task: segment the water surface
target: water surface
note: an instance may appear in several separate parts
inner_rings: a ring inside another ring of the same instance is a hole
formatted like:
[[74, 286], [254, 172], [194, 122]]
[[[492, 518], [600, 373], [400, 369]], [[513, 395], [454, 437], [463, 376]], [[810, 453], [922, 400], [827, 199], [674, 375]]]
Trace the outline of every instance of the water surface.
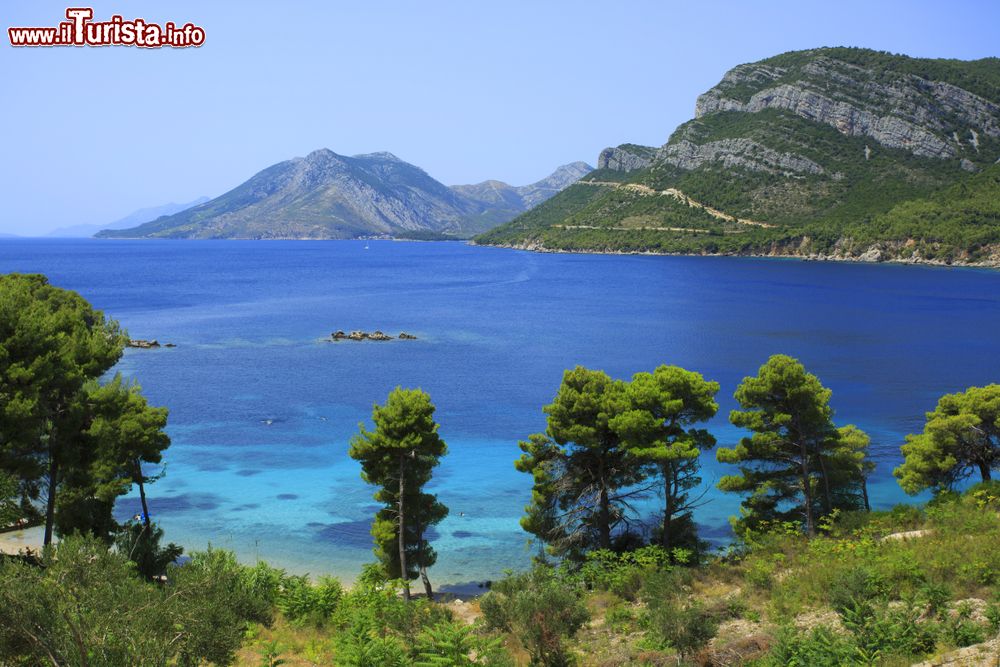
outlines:
[[[666, 362], [698, 371], [722, 384], [719, 415], [710, 426], [722, 445], [732, 445], [742, 433], [726, 424], [736, 384], [776, 352], [797, 356], [832, 389], [837, 424], [854, 423], [871, 433], [877, 468], [871, 490], [875, 506], [886, 507], [906, 499], [891, 476], [905, 433], [918, 431], [940, 394], [1000, 380], [1000, 273], [982, 270], [749, 259], [541, 254], [441, 243], [321, 242], [0, 240], [0, 272], [43, 272], [58, 286], [73, 289], [123, 324], [132, 336], [176, 343], [174, 349], [128, 350], [117, 369], [140, 382], [151, 402], [171, 408], [165, 478], [149, 488], [151, 511], [172, 539], [194, 550], [208, 544], [234, 549], [249, 562], [259, 556], [294, 572], [333, 573], [350, 580], [372, 556], [368, 525], [376, 506], [347, 451], [349, 439], [394, 386], [421, 387], [431, 394], [449, 451], [430, 487], [452, 511], [433, 533], [439, 561], [432, 571], [434, 582], [462, 582], [496, 578], [504, 568], [526, 564], [532, 552], [517, 522], [529, 498], [530, 478], [513, 470], [518, 440], [545, 428], [541, 407], [552, 398], [564, 369], [582, 363], [623, 379]], [[739, 498], [710, 491], [710, 502], [696, 514], [706, 536], [724, 540]], [[334, 329], [408, 331], [420, 339], [381, 343], [323, 342]], [[703, 455], [706, 487], [730, 471]], [[118, 504], [121, 517], [134, 515], [139, 503], [130, 497]]]

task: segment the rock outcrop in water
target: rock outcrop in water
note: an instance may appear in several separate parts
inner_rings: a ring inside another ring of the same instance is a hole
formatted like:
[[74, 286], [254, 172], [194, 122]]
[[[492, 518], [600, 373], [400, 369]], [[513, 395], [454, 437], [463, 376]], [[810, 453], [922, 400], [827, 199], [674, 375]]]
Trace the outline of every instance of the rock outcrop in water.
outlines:
[[[385, 341], [394, 340], [394, 337], [385, 333], [380, 330], [376, 330], [372, 332], [368, 332], [360, 330], [356, 330], [346, 333], [342, 330], [337, 330], [331, 334], [330, 340], [337, 341], [343, 340], [360, 341], [368, 340], [375, 341]], [[417, 340], [416, 336], [403, 332], [399, 334], [398, 339], [405, 340]]]

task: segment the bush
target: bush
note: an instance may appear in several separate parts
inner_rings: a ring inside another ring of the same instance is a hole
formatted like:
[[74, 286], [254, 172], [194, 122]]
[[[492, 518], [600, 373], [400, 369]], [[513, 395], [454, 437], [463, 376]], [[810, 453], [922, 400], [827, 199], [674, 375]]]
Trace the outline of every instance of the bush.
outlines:
[[947, 641], [957, 647], [965, 647], [985, 641], [985, 628], [971, 620], [972, 607], [967, 603], [962, 603], [955, 609], [953, 615], [942, 624], [942, 632]]
[[566, 648], [565, 639], [572, 636], [590, 618], [582, 599], [583, 590], [571, 580], [561, 577], [549, 567], [536, 566], [532, 571], [510, 575], [493, 585], [492, 590], [481, 599], [480, 606], [488, 628], [513, 633], [528, 652], [534, 665], [558, 666], [572, 664], [572, 659]]
[[12, 561], [0, 561], [0, 654], [4, 665], [162, 665], [169, 664], [192, 665], [208, 661], [221, 665], [231, 664], [249, 622], [269, 621], [271, 608], [251, 596], [241, 582], [242, 569], [229, 552], [215, 551], [194, 555], [190, 565], [169, 567], [169, 584], [160, 587], [137, 576], [134, 564], [124, 554], [109, 550], [104, 542], [92, 537], [69, 536], [45, 554], [41, 568]]
[[921, 613], [915, 606], [905, 604], [894, 608], [876, 607], [864, 601], [842, 611], [841, 615], [844, 625], [852, 633], [858, 654], [868, 661], [875, 661], [878, 656], [897, 655], [907, 657], [924, 655], [934, 649], [936, 642], [936, 629], [932, 623], [920, 622]]
[[696, 601], [682, 602], [681, 588], [678, 584], [678, 577], [670, 573], [661, 573], [648, 579], [643, 596], [647, 606], [649, 631], [676, 649], [681, 656], [688, 656], [702, 647], [715, 636], [719, 623], [719, 615]]
[[182, 664], [196, 664], [200, 658], [220, 664], [229, 664], [242, 641], [248, 626], [253, 623], [272, 624], [274, 614], [273, 601], [265, 590], [251, 588], [252, 578], [247, 574], [250, 569], [239, 564], [231, 552], [210, 548], [206, 551], [193, 553], [190, 562], [179, 566], [171, 566], [168, 570], [169, 583], [165, 590], [178, 605], [181, 624], [185, 629], [178, 639]]
[[865, 603], [875, 600], [881, 600], [887, 598], [888, 588], [882, 576], [878, 573], [866, 567], [856, 567], [847, 571], [840, 581], [840, 585], [832, 590], [830, 594], [831, 607], [840, 614], [860, 603]]
[[418, 636], [418, 654], [417, 667], [476, 667], [480, 666], [501, 667], [513, 666], [513, 660], [502, 648], [502, 639], [477, 635], [471, 626], [451, 621], [442, 621], [435, 625], [427, 628]]
[[321, 577], [314, 585], [304, 576], [285, 577], [281, 584], [280, 593], [277, 599], [277, 606], [287, 619], [295, 623], [309, 623], [318, 627], [324, 624], [336, 612], [344, 591], [338, 580], [330, 577]]
[[760, 663], [761, 667], [841, 667], [860, 663], [854, 645], [849, 639], [824, 628], [816, 628], [808, 633], [801, 633], [787, 626], [778, 633], [775, 644], [769, 653]]
[[661, 570], [669, 569], [671, 561], [683, 564], [689, 560], [691, 553], [683, 549], [675, 549], [669, 552], [658, 545], [654, 545], [620, 553], [605, 549], [595, 550], [587, 553], [579, 573], [588, 588], [609, 591], [627, 600], [635, 600], [643, 584], [644, 579], [652, 573]]
[[170, 542], [166, 547], [160, 547], [160, 542], [163, 536], [163, 530], [154, 523], [148, 529], [144, 523], [129, 521], [115, 534], [115, 544], [118, 551], [133, 562], [142, 576], [147, 579], [153, 579], [164, 575], [168, 566], [174, 563], [183, 553], [183, 548]]

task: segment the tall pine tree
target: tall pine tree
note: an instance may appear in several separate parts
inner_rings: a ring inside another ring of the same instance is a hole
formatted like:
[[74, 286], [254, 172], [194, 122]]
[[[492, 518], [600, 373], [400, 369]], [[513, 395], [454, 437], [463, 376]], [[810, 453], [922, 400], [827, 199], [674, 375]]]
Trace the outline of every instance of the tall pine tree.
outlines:
[[800, 520], [809, 536], [815, 535], [818, 515], [837, 509], [858, 507], [866, 471], [867, 436], [854, 427], [838, 430], [832, 420], [833, 411], [829, 405], [831, 392], [797, 360], [785, 355], [773, 355], [759, 370], [757, 376], [744, 378], [734, 395], [743, 409], [731, 411], [730, 422], [753, 432], [751, 436], [742, 438], [736, 447], [718, 449], [718, 461], [740, 465], [740, 474], [722, 477], [718, 485], [721, 490], [747, 494], [738, 528], [753, 527], [762, 522], [781, 520]]
[[372, 529], [376, 554], [391, 575], [403, 581], [405, 599], [410, 600], [409, 582], [419, 572], [429, 598], [433, 596], [427, 570], [437, 557], [425, 537], [426, 530], [444, 518], [449, 510], [433, 496], [423, 492], [424, 485], [430, 480], [432, 471], [448, 449], [438, 433], [439, 426], [433, 419], [434, 407], [428, 394], [419, 389], [405, 389], [398, 387], [389, 394], [385, 405], [374, 405], [372, 418], [376, 428], [370, 432], [361, 424], [360, 431], [351, 441], [349, 456], [361, 462], [363, 480], [380, 487], [373, 497], [384, 505], [376, 516]]

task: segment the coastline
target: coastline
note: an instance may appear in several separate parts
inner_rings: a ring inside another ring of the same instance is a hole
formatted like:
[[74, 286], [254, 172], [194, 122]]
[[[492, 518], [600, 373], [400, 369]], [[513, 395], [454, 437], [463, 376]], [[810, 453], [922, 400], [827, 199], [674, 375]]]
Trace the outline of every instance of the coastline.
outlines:
[[34, 526], [29, 528], [17, 529], [0, 533], [0, 554], [16, 556], [27, 550], [34, 552], [40, 552], [42, 548], [44, 530], [44, 526]]
[[552, 254], [630, 255], [676, 257], [735, 257], [765, 259], [786, 259], [804, 261], [839, 262], [846, 263], [918, 265], [942, 268], [962, 268], [1000, 270], [1000, 259], [983, 262], [948, 262], [941, 260], [918, 258], [920, 257], [878, 259], [855, 256], [812, 254], [807, 255], [792, 253], [738, 253], [734, 252], [714, 253], [682, 253], [639, 250], [582, 249], [572, 250], [549, 248], [539, 243], [498, 244], [486, 243], [479, 243], [469, 239], [468, 245], [480, 247], [489, 247]]

